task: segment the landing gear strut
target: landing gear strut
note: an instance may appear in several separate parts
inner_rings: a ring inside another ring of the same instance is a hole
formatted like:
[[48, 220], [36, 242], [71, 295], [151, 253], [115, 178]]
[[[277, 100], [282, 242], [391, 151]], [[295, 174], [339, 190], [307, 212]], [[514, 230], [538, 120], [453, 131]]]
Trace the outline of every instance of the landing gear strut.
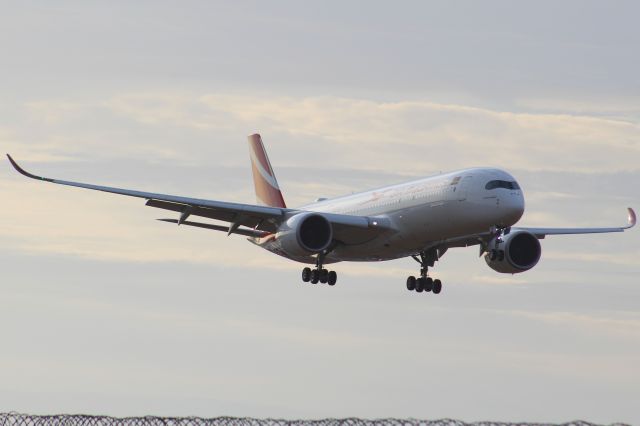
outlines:
[[492, 236], [490, 240], [495, 242], [490, 250], [487, 244], [481, 245], [480, 250], [480, 255], [485, 254], [483, 253], [488, 252], [490, 261], [498, 261], [503, 262], [505, 255], [505, 251], [501, 247], [504, 242], [504, 237], [511, 232], [511, 227], [506, 227], [494, 226], [490, 228], [490, 232]]
[[420, 252], [419, 257], [415, 255], [411, 257], [421, 265], [420, 277], [409, 276], [406, 282], [406, 286], [409, 291], [415, 291], [419, 293], [423, 292], [432, 292], [435, 294], [439, 294], [442, 289], [442, 282], [438, 279], [435, 280], [428, 276], [428, 268], [433, 266], [446, 250], [438, 249], [432, 249]]
[[323, 262], [325, 257], [327, 253], [322, 253], [317, 256], [316, 267], [313, 269], [306, 267], [302, 270], [302, 282], [309, 282], [312, 284], [317, 284], [318, 282], [332, 286], [336, 284], [337, 280], [337, 273], [334, 271], [329, 271], [323, 268]]

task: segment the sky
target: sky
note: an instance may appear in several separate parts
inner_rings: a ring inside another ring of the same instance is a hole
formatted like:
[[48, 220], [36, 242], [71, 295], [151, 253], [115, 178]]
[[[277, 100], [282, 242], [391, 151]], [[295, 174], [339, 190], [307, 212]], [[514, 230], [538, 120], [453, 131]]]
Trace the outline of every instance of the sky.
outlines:
[[[624, 226], [627, 206], [640, 208], [640, 33], [637, 1], [458, 1], [273, 1], [3, 2], [0, 17], [0, 147], [33, 173], [57, 178], [172, 194], [254, 204], [246, 135], [261, 133], [288, 205], [302, 205], [318, 197], [330, 197], [465, 167], [494, 166], [511, 171], [523, 188], [528, 208], [519, 224], [531, 226]], [[239, 237], [155, 221], [173, 214], [145, 207], [140, 200], [32, 181], [17, 174], [5, 160], [0, 179], [0, 411], [125, 415], [216, 416], [224, 415], [285, 418], [368, 417], [559, 422], [575, 420], [640, 424], [640, 231], [605, 235], [550, 237], [542, 241], [542, 260], [531, 272], [504, 276], [489, 269], [475, 248], [450, 250], [432, 271], [445, 285], [440, 296], [406, 291], [405, 279], [419, 271], [414, 260], [334, 265], [340, 279], [334, 288], [300, 283], [300, 266], [261, 250]]]

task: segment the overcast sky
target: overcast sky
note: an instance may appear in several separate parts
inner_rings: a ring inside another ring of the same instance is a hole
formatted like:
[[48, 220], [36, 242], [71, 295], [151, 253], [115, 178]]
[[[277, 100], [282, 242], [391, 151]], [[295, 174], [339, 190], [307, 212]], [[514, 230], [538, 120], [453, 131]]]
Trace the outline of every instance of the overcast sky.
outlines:
[[[623, 226], [628, 205], [640, 208], [640, 26], [640, 4], [632, 1], [484, 1], [306, 2], [26, 1], [3, 2], [0, 22], [0, 146], [33, 172], [57, 178], [214, 199], [254, 203], [246, 135], [261, 132], [289, 206], [458, 168], [483, 165], [505, 168], [518, 178], [528, 202], [522, 225], [567, 226]], [[495, 274], [478, 256], [476, 248], [450, 250], [432, 272], [445, 283], [440, 296], [406, 291], [405, 277], [418, 271], [413, 259], [376, 264], [336, 264], [340, 282], [333, 288], [301, 284], [300, 266], [254, 247], [241, 237], [154, 221], [173, 214], [145, 207], [143, 201], [26, 180], [5, 164], [0, 181], [0, 411], [126, 415], [176, 415], [314, 418], [335, 416], [453, 418], [466, 420], [640, 422], [640, 231], [607, 235], [551, 237], [543, 241], [542, 260], [534, 270], [515, 276]]]

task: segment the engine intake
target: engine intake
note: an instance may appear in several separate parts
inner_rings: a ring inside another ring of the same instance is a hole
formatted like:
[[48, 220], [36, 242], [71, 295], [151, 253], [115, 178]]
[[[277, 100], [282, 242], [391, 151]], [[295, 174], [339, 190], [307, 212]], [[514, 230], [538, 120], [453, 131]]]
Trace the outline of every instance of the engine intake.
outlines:
[[513, 274], [527, 271], [534, 267], [539, 261], [541, 256], [541, 246], [535, 235], [525, 231], [515, 231], [501, 237], [501, 242], [495, 237], [489, 244], [485, 256], [485, 260], [490, 267], [496, 271], [502, 273], [509, 273]]
[[328, 248], [333, 240], [333, 231], [331, 223], [321, 214], [313, 213], [301, 213], [292, 217], [282, 225], [278, 232], [278, 240], [285, 251], [291, 255], [303, 256], [311, 254], [319, 253]]

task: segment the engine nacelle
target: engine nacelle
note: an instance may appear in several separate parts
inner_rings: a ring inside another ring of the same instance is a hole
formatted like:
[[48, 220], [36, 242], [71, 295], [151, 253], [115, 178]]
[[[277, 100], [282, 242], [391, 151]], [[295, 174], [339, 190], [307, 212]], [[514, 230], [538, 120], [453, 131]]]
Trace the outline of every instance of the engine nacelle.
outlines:
[[490, 267], [497, 272], [514, 274], [524, 272], [534, 267], [538, 262], [541, 256], [541, 245], [535, 235], [525, 231], [515, 231], [500, 237], [494, 238], [488, 245], [485, 260]]
[[281, 225], [277, 233], [277, 239], [280, 243], [282, 249], [290, 255], [297, 256], [305, 256], [322, 252], [329, 247], [333, 239], [333, 231], [331, 223], [323, 216], [320, 214], [308, 212], [310, 213], [301, 213], [294, 216]]

